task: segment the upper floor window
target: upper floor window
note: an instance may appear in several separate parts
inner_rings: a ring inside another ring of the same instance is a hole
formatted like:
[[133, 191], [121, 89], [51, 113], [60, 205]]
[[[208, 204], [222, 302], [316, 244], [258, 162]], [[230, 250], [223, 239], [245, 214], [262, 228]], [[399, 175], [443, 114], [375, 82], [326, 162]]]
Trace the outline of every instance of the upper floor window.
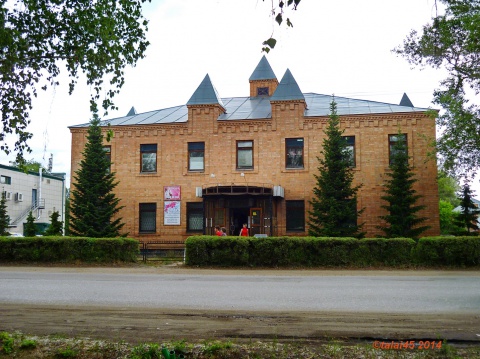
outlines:
[[111, 167], [110, 168], [111, 162], [111, 146], [103, 146], [103, 150], [106, 158], [109, 164], [110, 164], [108, 169], [107, 172], [108, 173], [110, 173]]
[[139, 233], [156, 233], [156, 203], [139, 203]]
[[293, 139], [286, 139], [286, 168], [304, 168], [304, 155], [303, 157], [304, 149], [304, 138], [295, 138]]
[[343, 136], [346, 142], [346, 150], [348, 154], [349, 158], [349, 165], [350, 167], [354, 167], [356, 166], [355, 153], [355, 136]]
[[405, 154], [408, 155], [407, 139], [407, 135], [405, 134], [396, 134], [394, 135], [389, 135], [389, 162], [390, 166], [393, 162], [393, 159], [396, 154], [396, 146], [400, 140], [401, 141], [405, 144], [404, 145]]
[[205, 146], [204, 142], [192, 142], [188, 144], [188, 171], [204, 171], [204, 158], [205, 152], [204, 148]]
[[237, 141], [237, 169], [253, 169], [253, 141]]
[[257, 96], [269, 96], [269, 88], [267, 87], [258, 87], [257, 90]]
[[286, 231], [305, 231], [305, 204], [303, 200], [285, 200], [286, 208]]
[[0, 183], [3, 184], [11, 184], [11, 177], [2, 175], [0, 177]]
[[141, 160], [141, 172], [156, 172], [157, 168], [157, 144], [142, 144], [141, 146], [140, 144]]

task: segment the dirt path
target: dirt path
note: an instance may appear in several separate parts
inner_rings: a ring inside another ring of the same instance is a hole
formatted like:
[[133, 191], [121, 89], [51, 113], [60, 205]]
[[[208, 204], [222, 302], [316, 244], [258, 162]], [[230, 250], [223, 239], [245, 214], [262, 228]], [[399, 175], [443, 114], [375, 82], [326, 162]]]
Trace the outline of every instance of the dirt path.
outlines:
[[14, 331], [18, 330], [28, 334], [47, 335], [52, 334], [121, 340], [134, 343], [141, 342], [157, 342], [161, 340], [238, 338], [243, 339], [299, 339], [321, 341], [333, 338], [344, 338], [350, 341], [380, 339], [384, 340], [429, 339], [433, 340], [446, 339], [452, 342], [459, 341], [467, 341], [480, 343], [480, 316], [464, 315], [408, 315], [398, 314], [318, 312], [261, 312], [197, 311], [150, 309], [53, 306], [2, 304], [0, 311], [0, 330]]

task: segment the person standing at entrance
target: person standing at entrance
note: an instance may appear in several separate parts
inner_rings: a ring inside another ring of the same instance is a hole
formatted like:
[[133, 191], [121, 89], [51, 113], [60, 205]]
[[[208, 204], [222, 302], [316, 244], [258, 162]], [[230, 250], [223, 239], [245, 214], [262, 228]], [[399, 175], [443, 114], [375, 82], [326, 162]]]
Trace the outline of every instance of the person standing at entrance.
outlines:
[[245, 223], [242, 228], [239, 234], [239, 236], [249, 236], [249, 232], [247, 226], [247, 224]]
[[222, 231], [220, 230], [220, 226], [216, 226], [215, 229], [215, 234], [218, 236], [222, 236]]

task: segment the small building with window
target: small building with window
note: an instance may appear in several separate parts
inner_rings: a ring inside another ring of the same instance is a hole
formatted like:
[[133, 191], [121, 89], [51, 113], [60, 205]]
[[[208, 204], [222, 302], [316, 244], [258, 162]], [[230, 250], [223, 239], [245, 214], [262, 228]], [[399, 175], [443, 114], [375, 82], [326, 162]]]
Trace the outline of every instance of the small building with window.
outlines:
[[65, 222], [65, 173], [47, 173], [24, 171], [16, 167], [0, 165], [0, 185], [1, 195], [5, 196], [7, 213], [10, 219], [8, 231], [13, 235], [23, 235], [27, 217], [32, 211], [37, 229], [37, 234], [41, 234], [50, 224], [50, 216], [56, 210], [59, 214], [59, 221]]
[[[183, 239], [196, 234], [212, 234], [216, 225], [226, 227], [228, 235], [238, 235], [243, 223], [247, 223], [251, 235], [281, 236], [285, 235], [308, 236], [308, 214], [318, 171], [318, 157], [321, 152], [333, 96], [314, 93], [303, 93], [289, 69], [279, 82], [264, 55], [250, 77], [250, 95], [242, 97], [221, 98], [207, 74], [185, 105], [141, 113], [131, 110], [127, 116], [102, 121], [101, 126], [114, 132], [114, 137], [104, 145], [119, 184], [115, 190], [124, 207], [119, 214], [125, 224], [124, 230], [132, 237], [145, 241], [163, 239]], [[426, 108], [414, 107], [405, 93], [399, 104], [392, 104], [341, 97], [334, 97], [355, 175], [355, 184], [363, 184], [358, 193], [357, 207], [365, 209], [359, 221], [370, 238], [382, 233], [375, 227], [382, 223], [378, 216], [386, 214], [382, 208], [385, 174], [388, 170], [393, 143], [398, 139], [399, 133], [407, 139], [408, 151], [416, 176], [415, 190], [422, 196], [418, 203], [427, 207], [418, 216], [427, 217], [430, 228], [424, 235], [439, 235], [439, 217], [436, 161], [428, 157], [429, 144], [435, 137], [435, 120], [430, 117]], [[78, 170], [86, 140], [88, 124], [69, 127], [72, 134], [72, 172]]]

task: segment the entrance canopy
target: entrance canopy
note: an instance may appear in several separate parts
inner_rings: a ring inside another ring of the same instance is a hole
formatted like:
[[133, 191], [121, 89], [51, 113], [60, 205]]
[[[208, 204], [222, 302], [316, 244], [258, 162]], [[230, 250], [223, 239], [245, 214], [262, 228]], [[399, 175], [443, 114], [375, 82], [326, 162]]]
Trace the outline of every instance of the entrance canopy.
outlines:
[[225, 195], [229, 196], [242, 195], [252, 195], [273, 196], [274, 194], [273, 186], [259, 185], [252, 185], [248, 184], [242, 185], [238, 185], [234, 184], [230, 185], [219, 185], [204, 187], [202, 190], [202, 197]]

